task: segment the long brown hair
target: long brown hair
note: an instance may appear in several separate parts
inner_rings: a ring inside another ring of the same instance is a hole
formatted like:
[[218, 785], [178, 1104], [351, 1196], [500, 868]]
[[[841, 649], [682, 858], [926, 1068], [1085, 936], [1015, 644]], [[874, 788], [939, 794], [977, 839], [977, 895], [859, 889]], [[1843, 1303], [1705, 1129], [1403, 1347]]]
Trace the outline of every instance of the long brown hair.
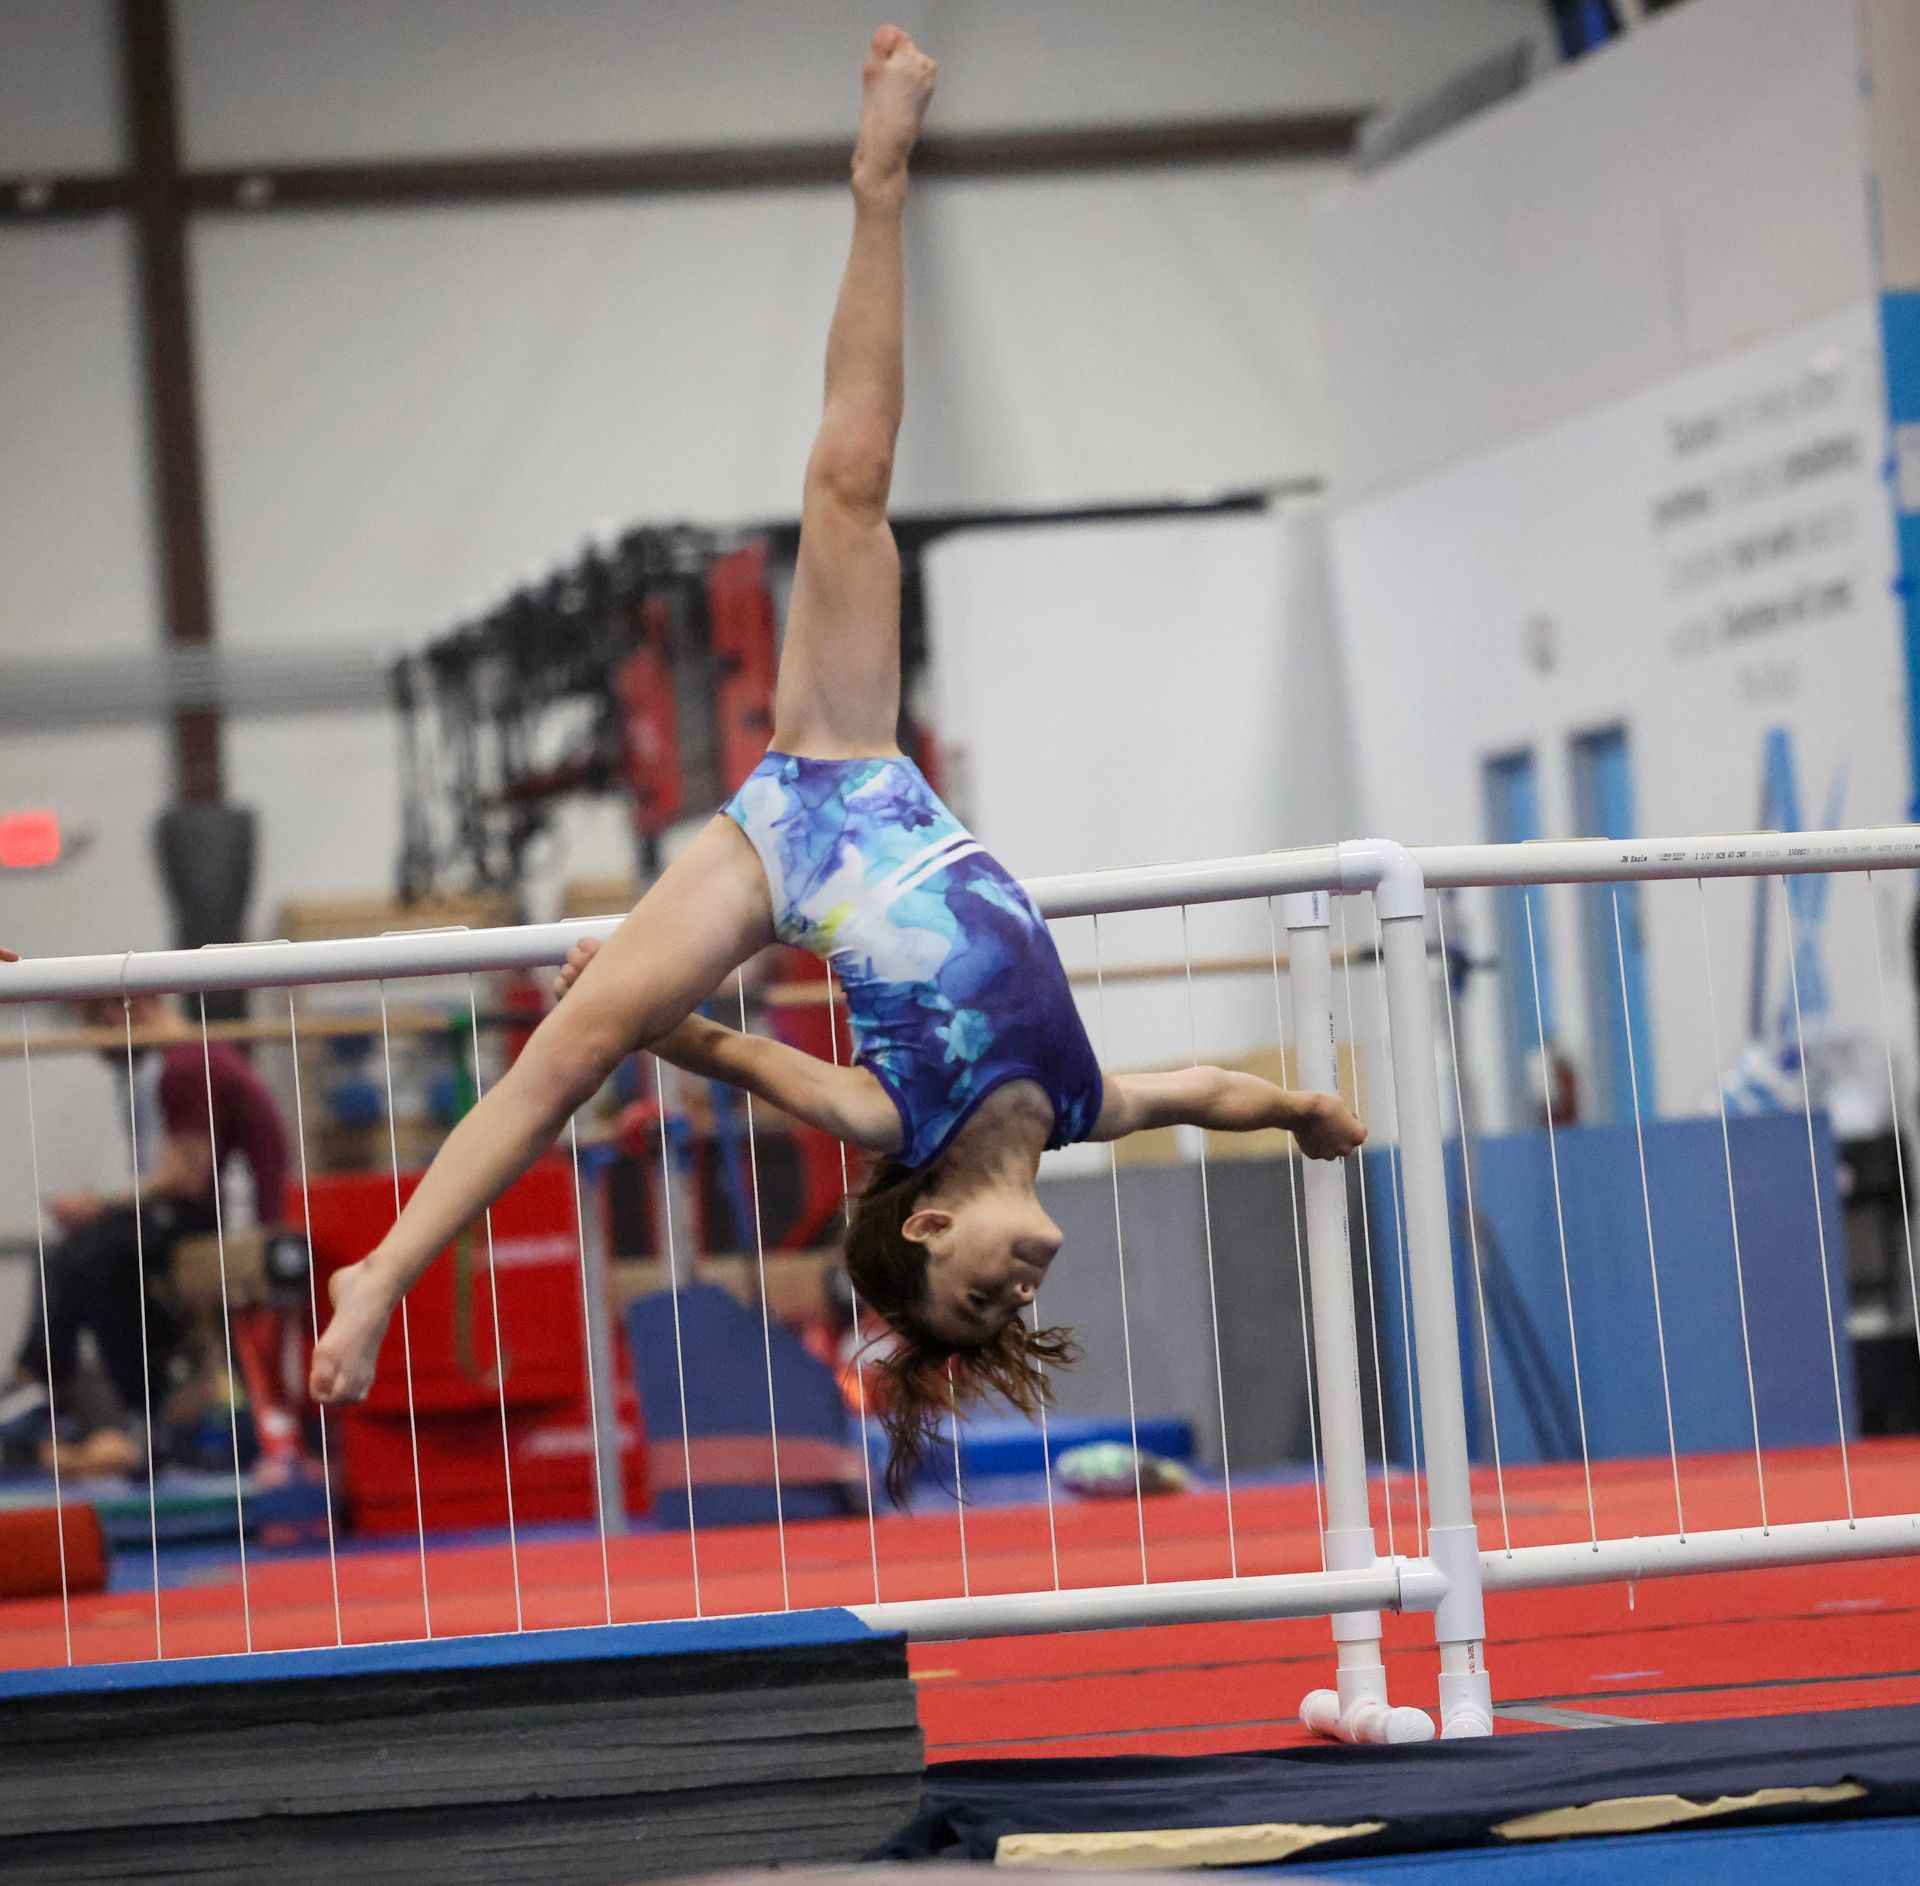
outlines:
[[927, 1251], [923, 1244], [904, 1235], [904, 1224], [939, 1187], [941, 1165], [916, 1170], [888, 1156], [877, 1159], [850, 1207], [845, 1257], [849, 1275], [858, 1294], [891, 1326], [899, 1341], [873, 1365], [879, 1377], [878, 1412], [888, 1439], [887, 1488], [896, 1505], [905, 1504], [916, 1474], [947, 1416], [993, 1392], [1030, 1417], [1055, 1399], [1046, 1368], [1072, 1365], [1080, 1353], [1069, 1330], [1057, 1327], [1034, 1330], [1015, 1316], [983, 1344], [968, 1348], [938, 1338], [927, 1324]]

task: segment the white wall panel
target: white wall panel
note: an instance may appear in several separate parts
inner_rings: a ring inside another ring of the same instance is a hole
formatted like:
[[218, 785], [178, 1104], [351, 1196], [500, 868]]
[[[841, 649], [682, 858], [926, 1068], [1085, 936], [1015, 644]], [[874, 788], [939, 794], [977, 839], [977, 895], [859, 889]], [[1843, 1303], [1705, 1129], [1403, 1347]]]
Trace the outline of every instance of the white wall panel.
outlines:
[[[221, 633], [241, 641], [422, 636], [574, 550], [593, 527], [688, 517], [721, 523], [793, 515], [816, 418], [825, 332], [845, 252], [850, 213], [837, 191], [648, 204], [201, 225], [194, 241]], [[1311, 473], [1317, 463], [1314, 365], [1299, 257], [1310, 203], [1326, 173], [1283, 166], [1145, 179], [928, 187], [910, 211], [909, 398], [895, 502], [903, 508], [1045, 504], [1217, 489]]]
[[52, 870], [0, 875], [0, 940], [27, 955], [68, 954], [164, 947], [171, 941], [162, 888], [151, 855], [150, 825], [170, 796], [168, 734], [158, 727], [10, 736], [0, 744], [0, 807], [45, 807], [56, 811], [70, 834], [85, 835], [86, 847]]
[[1373, 177], [1351, 182], [1326, 198], [1318, 228], [1319, 293], [1332, 399], [1328, 460], [1341, 492], [1358, 495], [1557, 420], [1869, 293], [1873, 282], [1855, 9], [1826, 0], [1694, 0]]
[[228, 722], [225, 737], [228, 798], [256, 812], [257, 844], [251, 935], [272, 936], [279, 907], [289, 896], [332, 893], [390, 893], [399, 843], [400, 801], [396, 721], [390, 713], [289, 716]]
[[111, 0], [0, 0], [0, 172], [107, 171], [121, 162], [119, 81]]
[[[382, 155], [851, 137], [860, 51], [881, 15], [848, 0], [415, 0], [183, 0], [179, 10], [190, 151], [199, 163], [240, 163], [278, 156], [346, 159]], [[1526, 0], [1209, 0], [1175, 7], [1153, 0], [903, 0], [892, 15], [942, 59], [939, 126], [951, 130], [1240, 114], [1380, 103], [1416, 94], [1465, 63], [1542, 32], [1539, 10]]]
[[[1320, 519], [1305, 513], [964, 533], [941, 541], [928, 555], [928, 595], [936, 658], [930, 703], [956, 812], [1020, 876], [1246, 852], [1352, 834], [1344, 682], [1335, 652]], [[1120, 1068], [1244, 1054], [1276, 1043], [1273, 990], [1267, 977], [1199, 978], [1191, 993], [1179, 976], [1079, 990], [1084, 1016], [1103, 1059]], [[1101, 920], [1097, 960], [1105, 967], [1259, 954], [1273, 941], [1264, 904], [1143, 913]], [[1078, 920], [1055, 928], [1064, 960], [1084, 970], [1097, 962], [1093, 924]], [[1057, 1155], [1050, 1170], [1100, 1164], [1092, 1148]]]
[[0, 655], [147, 645], [157, 631], [135, 340], [131, 326], [132, 260], [129, 233], [116, 221], [0, 232], [0, 488], [7, 494], [0, 508]]
[[[1491, 755], [1526, 747], [1538, 755], [1545, 836], [1574, 836], [1567, 744], [1579, 731], [1620, 722], [1629, 729], [1640, 832], [1748, 831], [1761, 819], [1763, 742], [1770, 727], [1792, 732], [1805, 822], [1819, 822], [1838, 783], [1842, 824], [1895, 822], [1905, 815], [1907, 759], [1890, 519], [1879, 469], [1883, 429], [1877, 322], [1868, 302], [1343, 511], [1331, 525], [1336, 587], [1355, 700], [1354, 745], [1365, 822], [1415, 845], [1485, 837], [1481, 767]], [[1663, 891], [1647, 900], [1662, 1093], [1668, 1105], [1691, 1104], [1708, 1090], [1709, 1071], [1742, 1039], [1745, 897], [1715, 893], [1715, 943], [1725, 974], [1719, 1043], [1708, 1038], [1695, 909]], [[1835, 1010], [1843, 1028], [1872, 1029], [1879, 1000], [1863, 914], [1836, 923]], [[1672, 493], [1697, 488], [1709, 494], [1705, 514], [1662, 524], [1655, 507]], [[1556, 894], [1561, 964], [1576, 963], [1572, 902]], [[1582, 1034], [1577, 1006], [1562, 1002], [1564, 1033], [1576, 1050]], [[1783, 482], [1778, 474], [1797, 458], [1829, 469]]]
[[936, 651], [930, 703], [960, 813], [1013, 871], [1023, 876], [1255, 850], [1334, 837], [1348, 815], [1336, 676], [1323, 663], [1329, 619], [1318, 519], [1250, 516], [959, 532], [928, 553], [929, 606]]
[[837, 197], [788, 197], [201, 226], [194, 239], [216, 573], [223, 633], [238, 641], [422, 636], [576, 550], [590, 530], [642, 520], [791, 514], [818, 405], [820, 351], [849, 219]]

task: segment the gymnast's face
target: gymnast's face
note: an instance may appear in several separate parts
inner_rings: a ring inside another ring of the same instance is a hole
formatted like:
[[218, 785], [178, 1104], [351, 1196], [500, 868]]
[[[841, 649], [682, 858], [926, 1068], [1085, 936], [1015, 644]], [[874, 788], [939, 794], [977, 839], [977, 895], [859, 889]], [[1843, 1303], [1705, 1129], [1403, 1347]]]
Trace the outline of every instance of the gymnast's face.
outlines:
[[955, 1199], [938, 1198], [913, 1214], [902, 1228], [906, 1236], [924, 1245], [927, 1252], [926, 1322], [938, 1338], [964, 1350], [987, 1342], [1031, 1304], [1062, 1241], [1062, 1233], [1031, 1190], [995, 1186]]

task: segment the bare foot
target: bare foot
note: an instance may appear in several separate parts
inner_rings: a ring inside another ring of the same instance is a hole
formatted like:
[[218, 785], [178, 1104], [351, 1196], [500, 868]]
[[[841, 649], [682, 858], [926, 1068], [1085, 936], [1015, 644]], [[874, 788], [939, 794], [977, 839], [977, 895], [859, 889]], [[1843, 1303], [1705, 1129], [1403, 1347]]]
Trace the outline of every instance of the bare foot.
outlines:
[[904, 182], [907, 159], [918, 136], [935, 88], [936, 62], [918, 49], [904, 29], [889, 25], [876, 30], [864, 68], [861, 121], [853, 162], [855, 184], [872, 187]]
[[309, 1390], [315, 1402], [330, 1404], [364, 1401], [373, 1383], [377, 1358], [394, 1306], [363, 1261], [338, 1270], [329, 1283], [329, 1295], [334, 1314], [313, 1352]]
[[600, 942], [593, 937], [583, 937], [570, 948], [552, 984], [552, 992], [556, 1000], [565, 996], [601, 947]]

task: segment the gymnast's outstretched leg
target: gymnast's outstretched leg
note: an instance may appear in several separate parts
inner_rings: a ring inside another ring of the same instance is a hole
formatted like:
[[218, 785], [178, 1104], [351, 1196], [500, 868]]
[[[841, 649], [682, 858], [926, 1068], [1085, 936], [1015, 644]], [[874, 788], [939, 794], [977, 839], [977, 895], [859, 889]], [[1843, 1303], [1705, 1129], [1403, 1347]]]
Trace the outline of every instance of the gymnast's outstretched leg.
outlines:
[[798, 559], [778, 675], [773, 746], [780, 752], [833, 759], [895, 754], [900, 700], [900, 569], [886, 511], [904, 395], [902, 220], [908, 189], [907, 161], [934, 90], [935, 66], [898, 27], [887, 26], [875, 33], [864, 70], [861, 124], [853, 165], [854, 225], [850, 251], [827, 342], [823, 413], [806, 472]]

